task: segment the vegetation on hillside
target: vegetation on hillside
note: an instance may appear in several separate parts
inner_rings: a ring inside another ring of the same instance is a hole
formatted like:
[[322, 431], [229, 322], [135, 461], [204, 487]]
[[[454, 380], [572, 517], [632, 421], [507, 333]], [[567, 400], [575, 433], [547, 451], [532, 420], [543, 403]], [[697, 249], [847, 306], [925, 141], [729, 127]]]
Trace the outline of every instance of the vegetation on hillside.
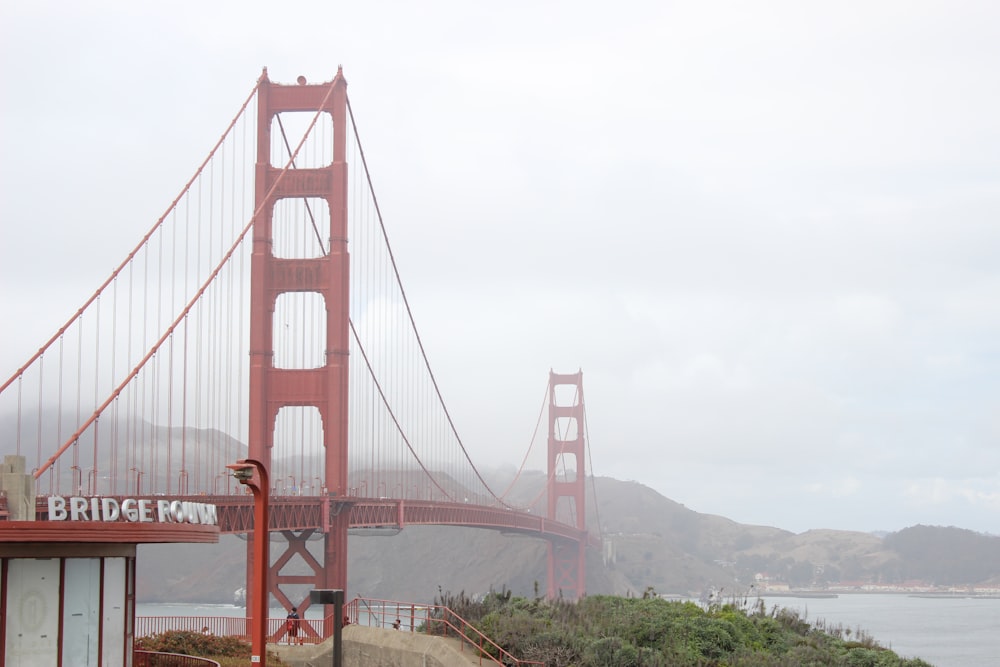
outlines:
[[918, 525], [888, 535], [884, 540], [886, 547], [901, 555], [901, 559], [897, 565], [898, 571], [893, 573], [897, 579], [917, 579], [941, 585], [965, 585], [971, 582], [985, 581], [1000, 574], [1000, 538], [954, 527], [938, 527]]
[[436, 601], [471, 622], [505, 650], [522, 660], [542, 661], [548, 667], [820, 667], [931, 667], [921, 659], [905, 659], [880, 645], [864, 632], [836, 627], [813, 626], [794, 611], [781, 608], [766, 611], [762, 602], [745, 600], [703, 608], [691, 602], [667, 601], [649, 591], [641, 598], [591, 596], [574, 603], [563, 600], [550, 601], [512, 596], [510, 592], [492, 592], [479, 601], [463, 595], [440, 594]]
[[[237, 637], [218, 636], [189, 631], [169, 631], [162, 633], [137, 639], [135, 643], [135, 649], [160, 653], [168, 653], [209, 658], [219, 663], [221, 667], [242, 667], [250, 662], [252, 648], [250, 643]], [[286, 663], [282, 662], [277, 655], [268, 651], [267, 664], [277, 667], [286, 667]]]

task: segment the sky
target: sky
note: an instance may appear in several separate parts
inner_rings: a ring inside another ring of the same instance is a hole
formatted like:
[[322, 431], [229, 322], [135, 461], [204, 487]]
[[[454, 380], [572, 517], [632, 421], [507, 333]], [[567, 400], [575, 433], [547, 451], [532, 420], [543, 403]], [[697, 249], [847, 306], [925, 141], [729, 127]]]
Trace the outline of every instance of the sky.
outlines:
[[266, 66], [273, 81], [330, 80], [341, 64], [381, 206], [415, 316], [445, 398], [474, 460], [485, 465], [515, 465], [529, 443], [550, 371], [583, 373], [593, 474], [643, 483], [694, 510], [786, 529], [896, 530], [916, 524], [951, 525], [1000, 535], [1000, 122], [1000, 4], [987, 1], [881, 1], [437, 2], [78, 2], [14, 0], [0, 4], [0, 221], [0, 374], [11, 374], [109, 274], [187, 181]]

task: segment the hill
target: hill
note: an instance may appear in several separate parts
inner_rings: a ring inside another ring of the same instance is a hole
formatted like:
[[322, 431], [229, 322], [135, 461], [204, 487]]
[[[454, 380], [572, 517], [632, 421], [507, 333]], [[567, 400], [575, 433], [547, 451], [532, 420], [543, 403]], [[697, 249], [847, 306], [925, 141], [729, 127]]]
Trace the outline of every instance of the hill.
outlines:
[[[796, 588], [843, 582], [895, 584], [918, 578], [930, 584], [957, 586], [983, 585], [1000, 579], [1000, 538], [949, 528], [918, 526], [882, 537], [851, 531], [813, 530], [798, 534], [767, 526], [744, 525], [719, 516], [695, 512], [638, 483], [598, 477], [594, 480], [599, 504], [588, 520], [591, 526], [601, 522], [605, 539], [604, 554], [589, 553], [587, 591], [593, 593], [640, 595], [650, 587], [660, 593], [697, 594], [709, 588], [746, 589], [763, 578]], [[408, 527], [393, 537], [353, 536], [349, 538], [350, 595], [429, 602], [441, 591], [480, 593], [505, 587], [516, 595], [534, 596], [536, 585], [544, 589], [546, 561], [544, 541], [476, 529], [420, 526]], [[152, 545], [140, 547], [137, 590], [140, 601], [232, 602], [234, 591], [244, 585], [246, 543], [236, 536], [224, 536], [218, 545]], [[533, 499], [544, 483], [543, 474], [528, 475], [511, 493]], [[305, 563], [296, 557], [282, 570], [286, 575], [305, 572]], [[308, 547], [315, 554], [323, 543], [318, 539]], [[279, 542], [272, 542], [272, 553], [284, 551]]]

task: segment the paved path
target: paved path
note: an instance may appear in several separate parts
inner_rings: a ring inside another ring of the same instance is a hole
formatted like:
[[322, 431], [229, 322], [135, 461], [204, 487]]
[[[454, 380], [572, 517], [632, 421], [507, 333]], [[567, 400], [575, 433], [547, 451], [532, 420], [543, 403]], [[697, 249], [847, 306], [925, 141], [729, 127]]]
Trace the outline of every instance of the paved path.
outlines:
[[[462, 650], [461, 644], [457, 639], [429, 636], [419, 633], [352, 625], [343, 629], [344, 667], [469, 667], [482, 664], [468, 645]], [[269, 645], [269, 649], [292, 667], [329, 667], [333, 664], [332, 655], [332, 638], [321, 644], [297, 646]], [[483, 660], [482, 665], [493, 664]]]

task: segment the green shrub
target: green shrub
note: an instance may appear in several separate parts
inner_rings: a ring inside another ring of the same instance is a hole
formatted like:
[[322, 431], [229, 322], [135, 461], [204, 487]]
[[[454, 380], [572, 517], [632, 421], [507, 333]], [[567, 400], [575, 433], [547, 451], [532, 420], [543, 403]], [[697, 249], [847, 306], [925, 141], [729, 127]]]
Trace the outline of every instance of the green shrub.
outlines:
[[617, 637], [602, 637], [592, 642], [587, 648], [583, 657], [583, 666], [588, 667], [639, 667], [639, 651], [635, 646]]
[[520, 598], [503, 593], [489, 595], [477, 603], [463, 595], [446, 597], [462, 608], [461, 615], [516, 658], [545, 662], [546, 667], [869, 667], [930, 667], [921, 660], [905, 660], [879, 645], [864, 632], [826, 631], [807, 622], [798, 612], [777, 608], [768, 614], [761, 606], [714, 606], [706, 610], [691, 602], [667, 601], [650, 595], [640, 599], [605, 596], [586, 597], [577, 602]]
[[879, 667], [879, 653], [873, 649], [858, 647], [848, 648], [846, 659], [846, 665], [849, 667]]
[[[191, 631], [169, 631], [162, 633], [137, 639], [135, 643], [135, 649], [154, 652], [179, 654], [209, 658], [218, 661], [223, 666], [248, 663], [251, 656], [252, 647], [250, 643], [238, 637], [210, 635]], [[283, 667], [284, 663], [274, 653], [268, 651], [268, 664], [277, 667]]]

